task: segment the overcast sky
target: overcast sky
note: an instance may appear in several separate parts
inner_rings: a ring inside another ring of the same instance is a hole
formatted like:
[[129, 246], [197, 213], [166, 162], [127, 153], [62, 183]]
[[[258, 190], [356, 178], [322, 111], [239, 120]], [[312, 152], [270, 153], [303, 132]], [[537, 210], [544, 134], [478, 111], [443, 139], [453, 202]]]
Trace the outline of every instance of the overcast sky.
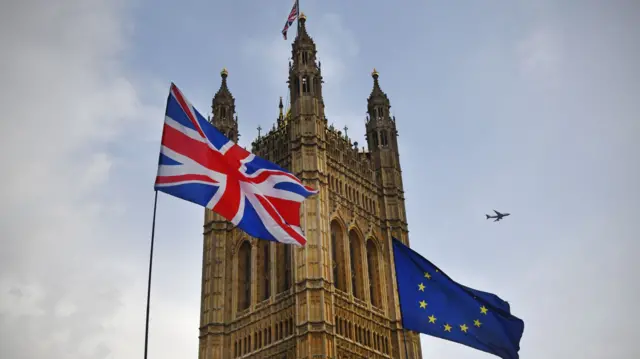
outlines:
[[[637, 336], [640, 302], [640, 188], [640, 2], [634, 0], [426, 1], [302, 0], [309, 32], [317, 43], [325, 81], [325, 99], [328, 121], [341, 128], [347, 125], [350, 138], [364, 144], [364, 119], [373, 66], [379, 70], [382, 89], [389, 95], [399, 129], [411, 246], [463, 284], [500, 295], [525, 322], [521, 359], [627, 359], [640, 356]], [[0, 214], [0, 352], [3, 358], [101, 359], [143, 357], [144, 315], [154, 179], [168, 85], [173, 80], [202, 113], [208, 112], [212, 96], [219, 86], [221, 67], [229, 68], [229, 85], [237, 101], [242, 144], [248, 146], [257, 133], [256, 127], [269, 128], [277, 117], [279, 96], [287, 96], [286, 75], [290, 44], [279, 35], [293, 1], [228, 0], [20, 0], [3, 2], [0, 9], [1, 159], [3, 166]], [[150, 359], [197, 358], [201, 269], [203, 209], [161, 194], [159, 198], [153, 280]], [[422, 335], [423, 358], [492, 359], [490, 354]], [[498, 224], [484, 219], [493, 208], [513, 214]]]

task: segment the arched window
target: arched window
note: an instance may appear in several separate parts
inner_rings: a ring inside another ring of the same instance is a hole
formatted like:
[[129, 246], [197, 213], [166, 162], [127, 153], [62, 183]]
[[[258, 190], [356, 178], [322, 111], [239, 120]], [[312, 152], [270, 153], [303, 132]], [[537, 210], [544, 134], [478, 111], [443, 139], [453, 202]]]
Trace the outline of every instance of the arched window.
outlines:
[[310, 87], [309, 81], [310, 82], [308, 77], [304, 76], [302, 79], [302, 92], [305, 93], [309, 93]]
[[381, 138], [382, 146], [387, 146], [388, 144], [387, 131], [385, 130], [384, 129], [381, 133]]
[[276, 281], [278, 290], [276, 291], [279, 293], [285, 291], [291, 287], [291, 250], [291, 246], [286, 244], [280, 243], [274, 243], [274, 246], [276, 246], [276, 263], [277, 277]]
[[376, 245], [372, 239], [368, 239], [366, 248], [367, 252], [368, 275], [369, 281], [370, 294], [371, 304], [376, 307], [380, 308], [382, 305], [381, 295], [380, 274], [380, 265], [378, 249]]
[[285, 255], [284, 263], [285, 265], [285, 269], [284, 284], [285, 290], [290, 288], [291, 286], [291, 264], [292, 260], [291, 259], [291, 247], [290, 245], [286, 245], [284, 253]]
[[238, 293], [238, 310], [243, 310], [249, 308], [251, 300], [251, 274], [252, 270], [251, 265], [251, 246], [248, 241], [244, 241], [240, 247], [238, 254], [238, 287], [237, 285]]
[[380, 119], [384, 117], [384, 112], [383, 108], [379, 107], [375, 109], [376, 117], [378, 119]]
[[346, 284], [344, 260], [344, 231], [337, 221], [332, 221], [330, 229], [331, 231], [332, 260], [333, 275], [334, 285], [336, 289], [346, 292]]
[[258, 267], [257, 276], [259, 280], [258, 285], [258, 297], [260, 301], [268, 299], [270, 296], [270, 285], [271, 283], [270, 278], [271, 274], [270, 261], [270, 241], [259, 241], [258, 244], [259, 247], [258, 252]]
[[364, 299], [362, 264], [362, 258], [361, 241], [359, 236], [356, 231], [352, 230], [349, 234], [350, 253], [351, 259], [351, 268], [352, 288], [352, 292], [355, 297], [359, 299]]

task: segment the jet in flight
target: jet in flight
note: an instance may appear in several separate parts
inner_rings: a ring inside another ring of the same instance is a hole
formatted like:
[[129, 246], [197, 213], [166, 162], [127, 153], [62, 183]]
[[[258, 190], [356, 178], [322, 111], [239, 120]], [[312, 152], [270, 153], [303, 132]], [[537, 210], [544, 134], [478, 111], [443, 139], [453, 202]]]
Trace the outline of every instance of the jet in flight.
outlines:
[[495, 210], [493, 210], [496, 214], [497, 215], [493, 216], [486, 214], [486, 219], [495, 218], [494, 222], [496, 222], [502, 220], [504, 216], [505, 217], [510, 215], [510, 213], [501, 213]]

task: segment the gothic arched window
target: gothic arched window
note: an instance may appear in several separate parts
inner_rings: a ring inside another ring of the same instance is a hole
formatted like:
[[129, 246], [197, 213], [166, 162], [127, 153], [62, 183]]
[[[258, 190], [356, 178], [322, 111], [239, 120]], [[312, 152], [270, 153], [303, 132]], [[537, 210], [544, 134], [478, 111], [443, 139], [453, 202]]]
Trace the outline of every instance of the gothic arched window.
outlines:
[[309, 78], [306, 76], [305, 75], [302, 79], [302, 92], [305, 93], [309, 93], [310, 91], [310, 86], [309, 82], [310, 82]]
[[270, 296], [270, 252], [270, 241], [259, 241], [258, 258], [258, 268], [260, 268], [257, 273], [259, 279], [258, 286], [258, 296], [259, 300], [267, 300]]
[[384, 129], [381, 133], [381, 138], [382, 146], [387, 146], [388, 144], [387, 131], [385, 130]]
[[238, 310], [243, 310], [249, 308], [251, 300], [251, 246], [248, 241], [244, 241], [240, 247], [238, 254], [238, 280], [239, 282], [237, 287], [238, 291]]
[[359, 299], [364, 299], [363, 277], [362, 268], [362, 261], [361, 240], [359, 236], [353, 229], [349, 234], [350, 255], [351, 259], [351, 270], [352, 288], [352, 292], [355, 297]]
[[337, 221], [332, 221], [330, 229], [331, 233], [332, 258], [333, 278], [335, 288], [346, 292], [344, 257], [344, 231]]
[[367, 253], [368, 274], [369, 280], [370, 296], [371, 304], [379, 308], [382, 306], [381, 294], [380, 275], [380, 266], [378, 249], [376, 245], [372, 239], [368, 239], [366, 247]]
[[291, 287], [291, 250], [290, 245], [279, 243], [273, 243], [276, 247], [276, 259], [277, 281], [276, 279], [277, 287], [277, 293], [283, 292]]

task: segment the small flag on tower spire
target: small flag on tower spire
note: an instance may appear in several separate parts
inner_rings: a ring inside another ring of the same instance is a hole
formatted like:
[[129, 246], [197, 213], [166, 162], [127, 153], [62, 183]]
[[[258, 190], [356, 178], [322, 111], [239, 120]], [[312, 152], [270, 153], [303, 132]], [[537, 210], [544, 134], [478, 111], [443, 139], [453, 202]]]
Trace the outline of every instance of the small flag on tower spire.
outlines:
[[292, 24], [298, 17], [299, 13], [299, 1], [295, 0], [292, 8], [289, 14], [286, 22], [282, 32], [283, 37], [286, 41], [287, 37], [287, 32], [289, 28]]

